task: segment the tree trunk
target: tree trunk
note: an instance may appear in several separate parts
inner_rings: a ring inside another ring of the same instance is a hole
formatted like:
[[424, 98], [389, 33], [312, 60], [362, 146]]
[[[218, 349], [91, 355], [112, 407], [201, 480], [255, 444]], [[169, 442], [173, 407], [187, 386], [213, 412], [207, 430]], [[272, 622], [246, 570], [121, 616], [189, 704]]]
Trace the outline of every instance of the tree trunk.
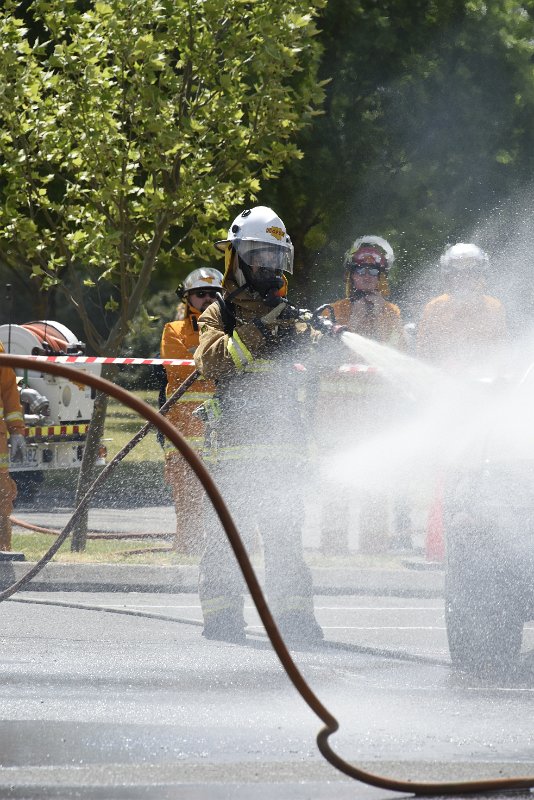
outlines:
[[[76, 492], [75, 506], [77, 507], [84, 496], [92, 481], [94, 468], [103, 435], [109, 398], [106, 393], [97, 392], [91, 420], [84, 450]], [[72, 532], [71, 551], [76, 552], [85, 551], [87, 538], [89, 508], [85, 508]], [[108, 377], [110, 371], [104, 367], [101, 377]]]

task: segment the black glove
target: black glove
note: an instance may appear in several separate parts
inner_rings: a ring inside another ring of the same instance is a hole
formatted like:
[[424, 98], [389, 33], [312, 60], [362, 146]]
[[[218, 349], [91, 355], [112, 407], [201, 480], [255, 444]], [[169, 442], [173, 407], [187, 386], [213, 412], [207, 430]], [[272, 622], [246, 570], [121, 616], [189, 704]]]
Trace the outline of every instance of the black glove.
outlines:
[[253, 320], [254, 324], [266, 339], [271, 342], [277, 342], [281, 337], [285, 338], [287, 335], [295, 332], [295, 324], [298, 320], [298, 315], [294, 312], [299, 311], [285, 301], [281, 301], [261, 317]]

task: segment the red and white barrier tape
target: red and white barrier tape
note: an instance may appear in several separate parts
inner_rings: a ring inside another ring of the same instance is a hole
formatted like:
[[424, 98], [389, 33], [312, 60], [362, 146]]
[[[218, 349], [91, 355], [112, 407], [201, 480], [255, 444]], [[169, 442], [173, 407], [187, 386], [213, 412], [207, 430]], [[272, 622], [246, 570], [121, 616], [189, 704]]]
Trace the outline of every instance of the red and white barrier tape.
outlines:
[[[110, 357], [72, 356], [51, 356], [33, 355], [28, 357], [37, 362], [52, 362], [68, 364], [119, 364], [131, 366], [145, 366], [149, 365], [154, 366], [158, 365], [165, 366], [195, 366], [194, 360], [190, 359], [133, 358], [123, 357], [114, 358]], [[336, 371], [345, 374], [357, 374], [364, 373], [373, 374], [380, 371], [376, 368], [365, 364], [343, 364], [336, 368]], [[308, 369], [302, 364], [294, 364], [296, 371], [305, 371]]]
[[133, 358], [121, 357], [117, 358], [107, 357], [73, 356], [44, 356], [39, 355], [27, 357], [38, 362], [52, 362], [68, 364], [106, 364], [143, 365], [180, 366], [195, 366], [194, 360], [190, 359], [172, 359], [150, 358]]

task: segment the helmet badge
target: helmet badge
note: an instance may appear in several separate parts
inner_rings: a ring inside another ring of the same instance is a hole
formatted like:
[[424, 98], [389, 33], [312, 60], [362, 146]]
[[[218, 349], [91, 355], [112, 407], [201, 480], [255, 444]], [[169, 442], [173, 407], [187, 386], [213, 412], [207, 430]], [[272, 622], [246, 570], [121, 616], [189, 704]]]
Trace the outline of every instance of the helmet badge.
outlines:
[[278, 240], [281, 241], [285, 236], [285, 231], [277, 226], [273, 226], [266, 228], [266, 233], [268, 233]]

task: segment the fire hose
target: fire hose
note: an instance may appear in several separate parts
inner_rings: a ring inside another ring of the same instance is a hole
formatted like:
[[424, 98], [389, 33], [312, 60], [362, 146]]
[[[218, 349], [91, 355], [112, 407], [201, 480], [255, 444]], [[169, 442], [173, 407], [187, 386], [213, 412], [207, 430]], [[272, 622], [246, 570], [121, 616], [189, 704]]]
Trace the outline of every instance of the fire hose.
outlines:
[[[170, 440], [185, 459], [203, 486], [219, 518], [238, 563], [251, 596], [270, 641], [283, 668], [295, 688], [309, 707], [322, 722], [323, 726], [317, 735], [317, 745], [324, 758], [340, 772], [363, 783], [383, 789], [412, 794], [434, 796], [534, 788], [534, 776], [458, 782], [424, 782], [395, 779], [368, 772], [350, 763], [339, 756], [330, 748], [329, 739], [339, 728], [339, 722], [322, 703], [307, 683], [293, 660], [277, 627], [236, 526], [211, 475], [197, 454], [188, 444], [182, 435], [162, 414], [127, 391], [102, 378], [89, 374], [80, 375], [78, 370], [59, 364], [48, 363], [42, 365], [43, 370], [57, 376], [76, 380], [108, 394], [138, 413]], [[44, 565], [42, 558], [23, 578], [0, 594], [0, 601], [12, 595], [30, 580]], [[30, 368], [32, 361], [26, 357], [0, 354], [0, 367]], [[70, 531], [69, 523], [49, 550], [49, 554], [57, 551]]]

